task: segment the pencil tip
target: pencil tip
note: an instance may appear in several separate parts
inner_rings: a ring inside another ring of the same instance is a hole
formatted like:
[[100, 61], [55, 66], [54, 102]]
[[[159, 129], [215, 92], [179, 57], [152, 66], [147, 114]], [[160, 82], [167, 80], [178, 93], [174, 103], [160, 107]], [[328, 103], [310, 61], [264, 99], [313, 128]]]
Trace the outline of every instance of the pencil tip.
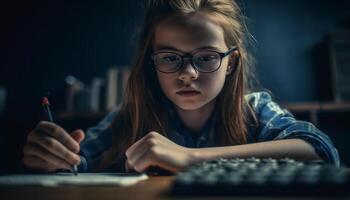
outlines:
[[75, 176], [78, 176], [77, 170], [78, 172], [77, 167], [75, 164], [73, 167], [73, 170], [72, 170]]

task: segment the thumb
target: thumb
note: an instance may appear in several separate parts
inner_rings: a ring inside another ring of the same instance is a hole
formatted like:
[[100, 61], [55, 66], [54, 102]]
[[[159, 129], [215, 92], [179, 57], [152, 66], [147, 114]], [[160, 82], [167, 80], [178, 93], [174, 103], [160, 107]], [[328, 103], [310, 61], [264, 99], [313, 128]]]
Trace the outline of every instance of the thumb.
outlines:
[[79, 143], [81, 143], [85, 137], [84, 131], [80, 129], [78, 129], [76, 130], [71, 133], [71, 137], [76, 141]]

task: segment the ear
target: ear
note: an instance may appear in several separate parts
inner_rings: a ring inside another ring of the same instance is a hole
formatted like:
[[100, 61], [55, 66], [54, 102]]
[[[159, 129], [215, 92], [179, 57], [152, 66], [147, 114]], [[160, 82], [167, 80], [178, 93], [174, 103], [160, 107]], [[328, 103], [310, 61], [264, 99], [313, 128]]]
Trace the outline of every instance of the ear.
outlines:
[[236, 49], [234, 52], [233, 51], [229, 58], [229, 62], [227, 68], [226, 75], [228, 75], [232, 74], [232, 73], [237, 66], [238, 65], [239, 57], [239, 53]]

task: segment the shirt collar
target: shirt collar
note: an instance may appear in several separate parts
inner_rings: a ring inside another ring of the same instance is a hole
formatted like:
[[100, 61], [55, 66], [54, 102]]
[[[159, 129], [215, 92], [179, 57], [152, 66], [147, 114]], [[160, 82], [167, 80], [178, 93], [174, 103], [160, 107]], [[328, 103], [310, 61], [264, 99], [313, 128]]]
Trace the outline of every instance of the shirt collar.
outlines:
[[170, 123], [169, 121], [170, 129], [168, 135], [168, 137], [174, 141], [176, 143], [183, 146], [190, 147], [208, 147], [215, 146], [216, 142], [215, 141], [215, 124], [217, 116], [217, 112], [214, 111], [196, 137], [194, 137], [190, 131], [183, 123], [181, 119], [176, 111], [172, 109], [169, 113], [169, 117]]

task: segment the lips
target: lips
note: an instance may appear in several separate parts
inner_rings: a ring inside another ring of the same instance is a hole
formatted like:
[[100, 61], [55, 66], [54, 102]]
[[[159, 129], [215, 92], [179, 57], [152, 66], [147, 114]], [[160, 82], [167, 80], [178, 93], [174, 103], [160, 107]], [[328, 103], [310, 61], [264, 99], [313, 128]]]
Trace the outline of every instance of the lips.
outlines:
[[180, 91], [176, 92], [178, 95], [186, 97], [196, 96], [196, 95], [200, 94], [200, 92], [195, 90], [183, 90], [185, 91]]

